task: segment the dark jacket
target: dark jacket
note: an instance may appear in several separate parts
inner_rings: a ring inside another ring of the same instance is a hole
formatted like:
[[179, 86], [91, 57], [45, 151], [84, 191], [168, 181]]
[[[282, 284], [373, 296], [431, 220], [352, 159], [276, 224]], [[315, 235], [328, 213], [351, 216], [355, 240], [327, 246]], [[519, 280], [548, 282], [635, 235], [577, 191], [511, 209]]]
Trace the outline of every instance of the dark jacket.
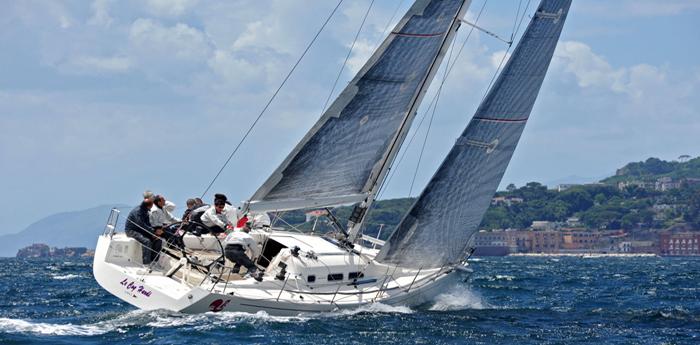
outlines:
[[181, 218], [183, 222], [188, 221], [191, 213], [195, 208], [196, 207], [191, 207], [193, 208], [187, 208], [183, 214]]
[[153, 230], [150, 222], [149, 215], [149, 207], [143, 202], [138, 206], [136, 207], [128, 214], [125, 227], [125, 231], [134, 231], [142, 234], [146, 236], [152, 237]]

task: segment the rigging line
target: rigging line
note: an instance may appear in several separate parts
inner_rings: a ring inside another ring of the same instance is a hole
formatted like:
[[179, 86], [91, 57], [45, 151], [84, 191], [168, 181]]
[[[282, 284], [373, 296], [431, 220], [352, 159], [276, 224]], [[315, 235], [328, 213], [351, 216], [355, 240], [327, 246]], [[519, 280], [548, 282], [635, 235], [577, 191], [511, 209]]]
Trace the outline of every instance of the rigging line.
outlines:
[[[413, 188], [422, 159], [426, 145], [432, 125], [440, 95], [443, 88], [443, 86], [448, 75], [450, 61], [452, 60], [452, 56], [454, 52], [454, 44], [457, 40], [453, 40], [447, 59], [448, 63], [445, 68], [443, 77], [440, 85], [436, 93], [435, 102], [430, 101], [432, 106], [433, 104], [431, 115], [418, 159], [409, 190], [408, 197], [411, 197]], [[430, 111], [430, 106], [427, 110]]]
[[[436, 112], [437, 102], [436, 102], [431, 114], [426, 132], [416, 166], [412, 179], [408, 195], [409, 199], [411, 197], [413, 188], [424, 152], [429, 134], [431, 129], [433, 120]], [[440, 91], [439, 89], [436, 98], [439, 101]]]
[[265, 105], [255, 120], [248, 129], [242, 138], [209, 184], [200, 197], [203, 198], [213, 185], [223, 171], [257, 124], [293, 73], [319, 36], [336, 12], [344, 0], [340, 0], [338, 2], [317, 32], [313, 38], [306, 47], [291, 69], [285, 77], [279, 86]]
[[378, 42], [374, 45], [375, 49], [374, 48], [375, 51], [380, 44], [381, 46], [381, 44], [386, 37], [390, 28], [391, 24], [398, 13], [399, 10], [405, 1], [406, 0], [401, 0], [396, 7], [391, 17], [388, 22], [387, 22]]
[[513, 27], [511, 36], [510, 41], [512, 42], [515, 38], [516, 27], [517, 23], [517, 19], [520, 13], [520, 12], [522, 5], [522, 1], [524, 0], [519, 0], [518, 8], [516, 12], [516, 19], [513, 24]]
[[[497, 68], [494, 73], [484, 94], [481, 101], [483, 102], [487, 96], [501, 69], [512, 47], [512, 40], [501, 59]], [[530, 4], [531, 0], [528, 1], [523, 11], [522, 16], [520, 16], [520, 20], [515, 30], [512, 35], [513, 37], [517, 36], [517, 32], [519, 32], [520, 28], [525, 17]], [[518, 22], [518, 16], [516, 15], [515, 21]]]
[[371, 0], [370, 4], [366, 11], [362, 20], [361, 24], [356, 33], [353, 41], [348, 51], [342, 66], [337, 75], [332, 88], [322, 108], [321, 116], [326, 112], [328, 104], [335, 90], [339, 80], [345, 68], [360, 34], [365, 24], [367, 18], [373, 5], [375, 0]]
[[[413, 133], [401, 156], [397, 162], [391, 166], [391, 172], [387, 179], [381, 184], [377, 199], [380, 199], [386, 187], [389, 183], [394, 175], [398, 167], [401, 163], [406, 154], [407, 150], [410, 146], [415, 138], [427, 115], [426, 111], [421, 119], [416, 129]], [[447, 73], [448, 76], [450, 74], [468, 41], [474, 31], [474, 27], [471, 27], [458, 52], [451, 64], [448, 58], [449, 71]], [[479, 20], [483, 13], [489, 0], [485, 0], [475, 20], [475, 24], [479, 22]], [[429, 110], [436, 100], [436, 95], [434, 95], [428, 107]], [[446, 76], [440, 86], [441, 89], [446, 80]]]
[[[512, 42], [501, 37], [497, 34], [477, 25], [466, 20], [461, 20], [462, 23], [466, 24], [475, 28], [485, 33], [486, 34], [491, 36], [503, 42], [509, 46]], [[512, 32], [511, 35], [512, 37]]]

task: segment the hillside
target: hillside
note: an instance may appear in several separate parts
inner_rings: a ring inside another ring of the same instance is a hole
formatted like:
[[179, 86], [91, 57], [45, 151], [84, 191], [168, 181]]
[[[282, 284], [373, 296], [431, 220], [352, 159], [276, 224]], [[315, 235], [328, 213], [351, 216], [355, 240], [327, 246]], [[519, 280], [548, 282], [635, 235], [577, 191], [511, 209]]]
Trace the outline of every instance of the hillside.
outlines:
[[512, 202], [501, 202], [490, 205], [480, 227], [486, 229], [523, 228], [530, 226], [536, 220], [563, 222], [572, 217], [578, 218], [587, 227], [597, 229], [624, 229], [628, 230], [656, 228], [665, 228], [681, 223], [687, 223], [700, 230], [700, 185], [687, 185], [680, 188], [663, 191], [632, 186], [621, 189], [612, 185], [597, 184], [576, 186], [560, 192], [546, 187], [536, 182], [532, 182], [523, 187], [497, 193], [498, 197]]
[[[44, 243], [51, 246], [66, 247], [81, 247], [94, 248], [98, 235], [103, 231], [107, 217], [113, 205], [103, 205], [88, 209], [77, 211], [60, 213], [48, 216], [30, 225], [19, 233], [4, 235], [0, 236], [0, 257], [14, 257], [19, 249], [35, 243]], [[124, 207], [124, 205], [117, 205], [117, 207]]]
[[507, 200], [516, 198], [517, 203], [496, 203], [489, 208], [480, 226], [486, 229], [509, 228], [524, 228], [536, 220], [563, 222], [572, 217], [578, 218], [586, 227], [599, 229], [623, 229], [630, 230], [648, 228], [665, 228], [680, 224], [686, 224], [700, 230], [700, 157], [690, 159], [686, 156], [687, 162], [667, 161], [656, 158], [650, 158], [641, 162], [632, 162], [617, 170], [616, 175], [601, 180], [601, 184], [584, 184], [560, 191], [550, 190], [536, 182], [532, 182], [520, 188], [511, 188], [496, 195]]
[[648, 158], [646, 161], [629, 163], [623, 167], [617, 170], [615, 175], [602, 180], [603, 183], [614, 184], [624, 181], [632, 181], [653, 182], [663, 177], [669, 177], [675, 180], [690, 178], [700, 178], [700, 156], [684, 162], [674, 161], [667, 161], [656, 158]]

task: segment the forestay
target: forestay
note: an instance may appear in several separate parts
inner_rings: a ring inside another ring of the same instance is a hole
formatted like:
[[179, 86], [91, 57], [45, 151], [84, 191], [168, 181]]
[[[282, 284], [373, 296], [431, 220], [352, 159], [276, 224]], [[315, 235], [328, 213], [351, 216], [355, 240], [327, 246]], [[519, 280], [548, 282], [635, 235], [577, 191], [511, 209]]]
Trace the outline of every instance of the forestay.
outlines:
[[385, 164], [400, 145], [415, 114], [415, 110], [433, 77], [457, 26], [455, 22], [466, 10], [469, 1], [459, 0], [418, 0], [410, 9], [360, 71], [279, 167], [253, 195], [249, 204], [250, 209], [267, 210], [278, 210], [354, 203], [365, 199], [379, 176], [385, 172]]
[[535, 101], [550, 62], [572, 0], [543, 0], [502, 72], [479, 107], [476, 113], [418, 199], [397, 227], [377, 257], [380, 261], [406, 267], [438, 267], [455, 263], [463, 257], [469, 239], [476, 230], [499, 184], [520, 137]]

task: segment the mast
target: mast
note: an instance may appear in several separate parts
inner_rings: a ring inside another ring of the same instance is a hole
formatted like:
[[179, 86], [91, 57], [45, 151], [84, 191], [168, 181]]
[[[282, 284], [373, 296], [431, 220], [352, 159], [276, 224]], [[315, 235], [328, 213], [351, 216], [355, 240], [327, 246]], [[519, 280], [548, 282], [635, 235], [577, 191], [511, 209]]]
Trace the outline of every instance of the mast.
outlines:
[[[364, 221], [368, 210], [373, 203], [374, 199], [386, 176], [407, 134], [411, 124], [432, 80], [437, 72], [442, 61], [461, 23], [461, 19], [471, 3], [471, 0], [466, 0], [461, 3], [459, 8], [452, 19], [450, 26], [440, 45], [439, 52], [434, 58], [428, 69], [428, 73], [422, 81], [411, 103], [410, 107], [400, 125], [399, 129], [390, 144], [389, 149], [383, 159], [379, 162], [380, 166], [378, 173], [374, 175], [368, 182], [368, 187], [367, 198], [359, 204], [355, 206], [350, 217], [349, 216], [347, 227], [349, 235], [348, 242], [352, 243], [355, 241]], [[401, 35], [405, 33], [397, 31], [392, 31], [390, 35]]]
[[[458, 24], [457, 20], [466, 10], [471, 0], [417, 0], [407, 12], [352, 80], [279, 166], [247, 202], [246, 209], [254, 211], [277, 211], [353, 204], [363, 202], [364, 210], [369, 206], [410, 126], [419, 103], [433, 77]], [[353, 225], [360, 224], [364, 214], [356, 215]]]

